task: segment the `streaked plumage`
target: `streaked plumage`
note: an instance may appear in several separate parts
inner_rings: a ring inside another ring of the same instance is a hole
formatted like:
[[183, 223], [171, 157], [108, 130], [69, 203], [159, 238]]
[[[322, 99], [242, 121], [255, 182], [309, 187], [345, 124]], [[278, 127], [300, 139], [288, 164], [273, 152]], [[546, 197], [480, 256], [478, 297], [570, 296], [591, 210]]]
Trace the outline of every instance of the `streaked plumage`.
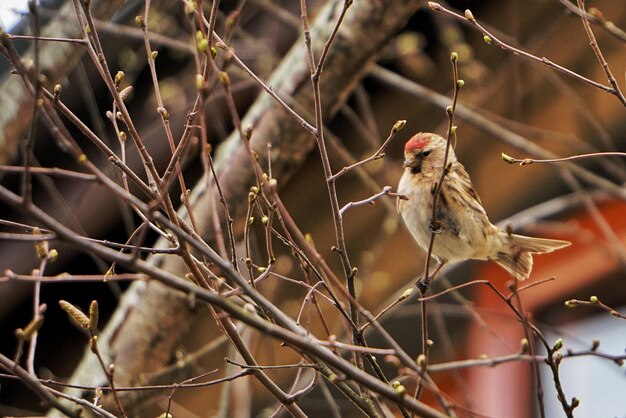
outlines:
[[550, 252], [571, 245], [566, 241], [528, 237], [509, 233], [493, 225], [489, 220], [469, 177], [462, 164], [458, 162], [453, 149], [450, 148], [448, 159], [449, 170], [442, 185], [437, 204], [436, 225], [431, 226], [434, 188], [441, 176], [446, 145], [446, 140], [437, 134], [429, 133], [417, 133], [405, 145], [404, 162], [405, 170], [398, 187], [398, 193], [405, 196], [407, 200], [398, 199], [398, 209], [416, 242], [426, 251], [429, 245], [432, 227], [436, 227], [438, 233], [435, 239], [432, 255], [441, 262], [456, 262], [468, 259], [493, 260], [519, 280], [527, 279], [532, 269], [532, 254]]

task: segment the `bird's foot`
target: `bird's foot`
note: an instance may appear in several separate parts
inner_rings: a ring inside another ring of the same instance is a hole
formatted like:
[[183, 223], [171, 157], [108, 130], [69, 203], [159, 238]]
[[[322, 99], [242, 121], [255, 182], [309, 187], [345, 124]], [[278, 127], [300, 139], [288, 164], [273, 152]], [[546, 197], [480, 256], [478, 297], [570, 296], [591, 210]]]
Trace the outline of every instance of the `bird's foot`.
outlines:
[[436, 234], [437, 234], [441, 233], [442, 227], [442, 222], [439, 220], [435, 219], [431, 219], [428, 225], [431, 233]]
[[430, 288], [431, 281], [431, 277], [420, 277], [415, 283], [415, 285], [420, 292], [420, 297], [424, 297]]
[[429, 290], [431, 283], [435, 278], [447, 262], [446, 260], [439, 260], [439, 264], [435, 270], [431, 273], [426, 276], [421, 277], [417, 280], [415, 284], [417, 288], [420, 292], [423, 298]]

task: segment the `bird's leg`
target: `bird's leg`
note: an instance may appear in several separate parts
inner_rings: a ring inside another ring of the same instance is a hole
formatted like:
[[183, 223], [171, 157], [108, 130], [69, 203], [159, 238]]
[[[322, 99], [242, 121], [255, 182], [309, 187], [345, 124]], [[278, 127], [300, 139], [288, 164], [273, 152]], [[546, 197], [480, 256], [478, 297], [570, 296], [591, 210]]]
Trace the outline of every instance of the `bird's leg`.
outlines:
[[439, 272], [444, 266], [447, 262], [448, 261], [442, 260], [439, 263], [439, 264], [435, 270], [429, 277], [433, 280]]
[[446, 260], [440, 260], [439, 264], [435, 270], [430, 274], [426, 277], [422, 277], [417, 280], [415, 284], [418, 289], [421, 293], [422, 297], [426, 295], [430, 287], [431, 282], [435, 279], [436, 276], [446, 263]]

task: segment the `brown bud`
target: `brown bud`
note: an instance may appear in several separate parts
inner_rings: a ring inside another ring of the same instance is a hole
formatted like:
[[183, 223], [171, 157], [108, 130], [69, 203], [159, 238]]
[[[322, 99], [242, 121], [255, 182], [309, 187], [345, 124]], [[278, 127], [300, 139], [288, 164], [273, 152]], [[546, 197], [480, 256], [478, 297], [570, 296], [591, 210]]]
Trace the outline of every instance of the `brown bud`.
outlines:
[[58, 254], [59, 256], [58, 250], [54, 248], [53, 248], [49, 250], [47, 258], [49, 262], [55, 262], [58, 258]]
[[403, 129], [406, 124], [406, 120], [398, 120], [393, 126], [393, 131], [396, 132], [401, 131], [399, 130]]
[[61, 84], [56, 84], [53, 89], [53, 96], [54, 100], [58, 100], [60, 97], [62, 91], [62, 87]]
[[145, 20], [143, 16], [139, 15], [138, 14], [135, 18], [135, 22], [137, 26], [141, 28], [142, 30], [145, 29]]
[[404, 386], [398, 381], [394, 381], [392, 384], [392, 386], [394, 389], [397, 395], [401, 397], [405, 394], [406, 390]]
[[218, 73], [218, 77], [221, 83], [225, 86], [230, 86], [230, 79], [228, 73], [224, 72], [225, 71], [221, 71]]
[[598, 339], [594, 339], [592, 342], [592, 344], [591, 351], [595, 351], [599, 348], [600, 344], [600, 340]]
[[600, 20], [600, 21], [604, 21], [605, 19], [603, 13], [598, 9], [594, 7], [590, 7], [588, 10], [588, 13], [594, 17]]
[[441, 5], [435, 2], [429, 1], [428, 4], [429, 8], [435, 11], [439, 12], [443, 11], [443, 9]]
[[[37, 254], [39, 258], [47, 258], [49, 250], [49, 245], [48, 241], [44, 240], [40, 241], [35, 241], [35, 247]], [[33, 235], [37, 236], [41, 236], [42, 234], [40, 228], [36, 227], [34, 227], [32, 233], [33, 231]]]
[[502, 153], [501, 156], [502, 160], [508, 163], [512, 163], [514, 162], [512, 157], [505, 153]]
[[420, 354], [417, 358], [417, 364], [420, 369], [424, 370], [424, 369], [426, 365], [426, 357], [424, 354]]
[[119, 85], [123, 80], [125, 77], [125, 73], [122, 71], [118, 71], [115, 76], [114, 82], [115, 80], [115, 85]]
[[165, 107], [164, 107], [161, 106], [157, 108], [157, 110], [163, 119], [164, 120], [169, 120], [170, 116], [169, 113]]
[[253, 124], [250, 124], [244, 131], [244, 135], [248, 141], [249, 140], [250, 140], [252, 135], [253, 129]]
[[529, 349], [529, 343], [528, 339], [524, 338], [522, 338], [521, 341], [521, 354], [524, 354], [528, 353]]

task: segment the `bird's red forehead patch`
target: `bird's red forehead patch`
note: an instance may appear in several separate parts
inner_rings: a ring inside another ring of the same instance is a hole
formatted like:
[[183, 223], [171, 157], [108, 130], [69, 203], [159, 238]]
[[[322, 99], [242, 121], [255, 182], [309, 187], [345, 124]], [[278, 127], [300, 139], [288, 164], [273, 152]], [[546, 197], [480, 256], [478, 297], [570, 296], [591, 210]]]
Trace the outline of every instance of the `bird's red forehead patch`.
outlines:
[[419, 133], [414, 135], [411, 139], [409, 139], [405, 145], [405, 152], [413, 152], [417, 150], [421, 150], [431, 142], [429, 135], [424, 133]]

